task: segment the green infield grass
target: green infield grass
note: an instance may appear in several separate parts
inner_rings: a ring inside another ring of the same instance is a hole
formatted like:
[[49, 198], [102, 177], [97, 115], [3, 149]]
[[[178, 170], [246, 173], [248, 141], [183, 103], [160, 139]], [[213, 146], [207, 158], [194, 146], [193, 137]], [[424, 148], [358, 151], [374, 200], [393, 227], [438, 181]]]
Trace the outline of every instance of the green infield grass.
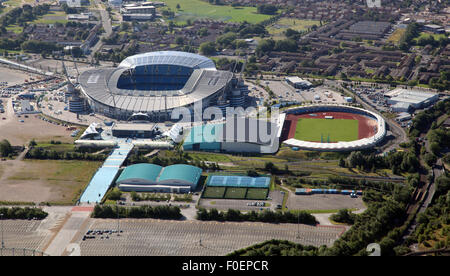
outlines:
[[227, 188], [224, 198], [229, 199], [245, 199], [247, 188]]
[[331, 119], [299, 118], [297, 123], [296, 130], [294, 138], [300, 140], [318, 142], [328, 142], [353, 141], [358, 139], [358, 120], [342, 119]]
[[206, 188], [203, 194], [203, 198], [223, 198], [225, 193], [225, 187], [206, 187]]
[[247, 192], [246, 199], [257, 200], [264, 200], [267, 198], [268, 190], [269, 189], [253, 188], [249, 188]]

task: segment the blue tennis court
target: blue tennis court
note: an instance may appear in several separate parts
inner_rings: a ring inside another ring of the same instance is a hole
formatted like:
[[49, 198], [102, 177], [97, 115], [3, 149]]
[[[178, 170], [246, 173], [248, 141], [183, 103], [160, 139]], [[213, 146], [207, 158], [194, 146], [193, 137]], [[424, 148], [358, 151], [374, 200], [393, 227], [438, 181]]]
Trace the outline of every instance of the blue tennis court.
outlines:
[[270, 177], [259, 177], [237, 176], [232, 176], [214, 175], [209, 177], [207, 184], [207, 186], [216, 187], [221, 187], [219, 186], [228, 187], [251, 188], [269, 188], [270, 184]]

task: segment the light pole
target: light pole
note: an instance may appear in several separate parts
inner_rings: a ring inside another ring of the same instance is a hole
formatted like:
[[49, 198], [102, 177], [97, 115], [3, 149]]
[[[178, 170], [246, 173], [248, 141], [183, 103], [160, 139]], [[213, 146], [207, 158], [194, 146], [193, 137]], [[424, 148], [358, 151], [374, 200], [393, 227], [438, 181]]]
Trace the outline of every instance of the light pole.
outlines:
[[1, 222], [1, 230], [2, 234], [1, 247], [3, 250], [4, 246], [4, 242], [3, 227], [3, 218], [4, 214], [2, 213], [0, 214]]
[[117, 208], [117, 219], [118, 221], [117, 224], [118, 222], [117, 227], [117, 236], [120, 236], [119, 225], [120, 218], [119, 217], [119, 201], [116, 202], [117, 206], [116, 204]]

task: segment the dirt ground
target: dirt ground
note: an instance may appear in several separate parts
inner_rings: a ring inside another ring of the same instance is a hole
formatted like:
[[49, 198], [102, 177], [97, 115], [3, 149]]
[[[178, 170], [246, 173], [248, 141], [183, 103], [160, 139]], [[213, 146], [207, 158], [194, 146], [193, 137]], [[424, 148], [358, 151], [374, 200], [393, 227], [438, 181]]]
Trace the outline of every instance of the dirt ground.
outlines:
[[5, 65], [0, 65], [0, 82], [8, 82], [8, 86], [11, 86], [23, 83], [27, 78], [28, 80], [30, 76], [34, 76], [34, 74], [27, 73], [23, 72], [23, 71], [10, 69], [5, 67]]
[[7, 161], [0, 161], [0, 201], [11, 201], [34, 202], [36, 203], [45, 202], [71, 203], [79, 190], [86, 186], [97, 168], [100, 166], [100, 162], [73, 161], [35, 160], [18, 161], [20, 160], [9, 160]]
[[[58, 140], [62, 142], [73, 142], [74, 139], [70, 136], [71, 131], [67, 131], [65, 127], [52, 124], [37, 118], [35, 114], [30, 114], [27, 119], [22, 114], [20, 118], [13, 114], [11, 99], [2, 98], [5, 104], [6, 113], [0, 114], [0, 117], [5, 118], [0, 120], [0, 140], [6, 139], [13, 145], [22, 145], [27, 144], [30, 140], [34, 139], [37, 141], [43, 141]], [[19, 120], [25, 120], [22, 124]]]

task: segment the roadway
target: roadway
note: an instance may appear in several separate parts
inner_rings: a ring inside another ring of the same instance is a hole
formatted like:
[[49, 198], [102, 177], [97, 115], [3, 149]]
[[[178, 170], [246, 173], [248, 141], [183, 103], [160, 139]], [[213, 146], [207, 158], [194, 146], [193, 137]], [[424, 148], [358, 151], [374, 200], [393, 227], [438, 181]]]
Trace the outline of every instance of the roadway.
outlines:
[[102, 26], [105, 32], [100, 37], [98, 42], [94, 46], [91, 50], [90, 57], [93, 58], [96, 52], [101, 49], [102, 45], [103, 45], [102, 38], [107, 38], [111, 36], [112, 34], [112, 27], [111, 20], [109, 16], [109, 14], [99, 0], [94, 0], [95, 5], [97, 6], [100, 13], [102, 24]]
[[[408, 142], [408, 137], [405, 131], [394, 121], [381, 115], [378, 111], [370, 105], [368, 104], [357, 95], [341, 85], [342, 88], [349, 93], [351, 93], [355, 98], [357, 103], [360, 103], [365, 109], [369, 110], [378, 114], [384, 118], [389, 127], [389, 129], [395, 136], [396, 137], [392, 144], [391, 144], [385, 148], [384, 147], [384, 152], [389, 152], [390, 150], [398, 148], [401, 143]], [[332, 83], [337, 83], [333, 81], [332, 81]]]

